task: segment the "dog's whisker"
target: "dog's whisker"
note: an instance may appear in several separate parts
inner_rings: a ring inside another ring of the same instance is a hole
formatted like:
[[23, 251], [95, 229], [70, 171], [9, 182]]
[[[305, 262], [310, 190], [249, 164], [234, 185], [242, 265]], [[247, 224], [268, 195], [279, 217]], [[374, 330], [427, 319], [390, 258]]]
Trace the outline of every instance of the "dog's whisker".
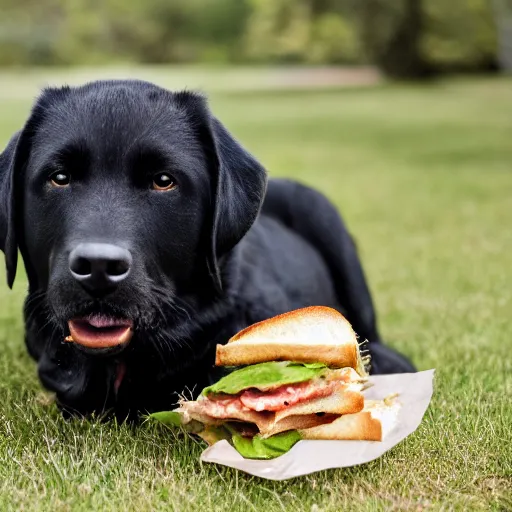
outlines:
[[53, 317], [46, 312], [46, 319], [36, 332], [36, 336], [37, 336], [47, 327], [52, 324], [54, 324], [54, 320]]
[[44, 308], [45, 306], [43, 300], [45, 296], [45, 291], [38, 291], [30, 295], [25, 302], [25, 314], [27, 310], [31, 310], [26, 317], [26, 322], [31, 322], [34, 318], [36, 314], [40, 312], [40, 308]]
[[181, 311], [186, 315], [188, 320], [192, 319], [190, 313], [185, 306], [178, 303], [178, 301], [181, 302], [177, 297], [170, 297], [168, 291], [157, 286], [153, 285], [151, 289], [153, 292], [160, 296], [163, 301], [172, 308], [176, 311]]

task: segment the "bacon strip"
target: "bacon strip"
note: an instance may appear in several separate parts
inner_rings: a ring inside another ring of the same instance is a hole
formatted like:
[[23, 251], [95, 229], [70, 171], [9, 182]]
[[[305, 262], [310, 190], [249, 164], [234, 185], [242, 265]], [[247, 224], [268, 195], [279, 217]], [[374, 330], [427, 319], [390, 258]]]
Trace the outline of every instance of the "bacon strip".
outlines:
[[259, 412], [264, 411], [277, 412], [299, 403], [331, 395], [342, 384], [361, 380], [354, 370], [350, 368], [346, 368], [338, 370], [332, 370], [322, 377], [308, 381], [295, 384], [285, 385], [271, 390], [263, 391], [252, 388], [247, 389], [237, 395], [213, 394], [208, 397], [215, 404], [203, 403], [205, 410], [213, 412], [217, 418], [219, 413], [224, 417], [229, 417], [230, 411], [255, 411]]
[[325, 381], [311, 381], [292, 385], [284, 386], [270, 392], [262, 392], [258, 390], [249, 389], [244, 391], [239, 398], [241, 404], [250, 410], [258, 411], [278, 411], [301, 402], [330, 395], [341, 384], [336, 381], [325, 382]]

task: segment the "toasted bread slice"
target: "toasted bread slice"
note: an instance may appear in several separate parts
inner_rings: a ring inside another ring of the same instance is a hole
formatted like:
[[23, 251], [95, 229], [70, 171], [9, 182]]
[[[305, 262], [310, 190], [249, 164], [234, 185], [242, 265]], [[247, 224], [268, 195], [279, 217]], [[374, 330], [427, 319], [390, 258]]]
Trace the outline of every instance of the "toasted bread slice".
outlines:
[[217, 345], [216, 356], [216, 366], [230, 366], [247, 365], [269, 361], [287, 360], [311, 363], [320, 362], [332, 367], [351, 367], [357, 370], [360, 375], [366, 375], [358, 344], [357, 337], [350, 324], [339, 312], [331, 308], [320, 306], [315, 306], [295, 310], [249, 326], [231, 338], [226, 345]]
[[341, 416], [330, 423], [311, 428], [299, 429], [299, 433], [303, 439], [312, 440], [356, 440], [381, 441], [392, 429], [396, 422], [400, 405], [396, 400], [390, 401], [367, 401], [363, 411], [353, 414], [348, 414]]
[[306, 429], [318, 427], [328, 424], [340, 416], [333, 414], [327, 414], [319, 415], [310, 413], [310, 414], [288, 416], [274, 423], [263, 428], [263, 427], [259, 429], [261, 437], [267, 438], [285, 431]]

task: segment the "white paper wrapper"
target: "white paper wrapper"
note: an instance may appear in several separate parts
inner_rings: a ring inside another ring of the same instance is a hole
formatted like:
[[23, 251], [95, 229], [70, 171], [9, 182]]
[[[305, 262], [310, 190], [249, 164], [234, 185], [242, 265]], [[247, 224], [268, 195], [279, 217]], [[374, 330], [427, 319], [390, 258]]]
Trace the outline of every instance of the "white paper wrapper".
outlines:
[[326, 469], [348, 467], [363, 464], [378, 458], [416, 430], [421, 422], [432, 396], [434, 369], [416, 373], [375, 376], [369, 378], [374, 385], [365, 392], [365, 397], [369, 399], [382, 399], [391, 394], [398, 393], [401, 406], [395, 426], [382, 441], [340, 441], [306, 440], [300, 441], [287, 453], [275, 459], [267, 460], [255, 460], [245, 459], [225, 440], [218, 442], [204, 451], [201, 456], [202, 461], [216, 463], [238, 469], [255, 476], [273, 480], [284, 480]]

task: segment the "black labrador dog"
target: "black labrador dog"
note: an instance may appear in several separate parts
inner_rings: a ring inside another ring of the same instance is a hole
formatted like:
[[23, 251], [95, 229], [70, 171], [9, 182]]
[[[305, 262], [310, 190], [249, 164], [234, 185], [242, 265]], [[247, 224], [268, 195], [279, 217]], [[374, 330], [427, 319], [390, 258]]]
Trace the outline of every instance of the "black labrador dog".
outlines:
[[[38, 363], [39, 377], [46, 388], [55, 392], [62, 411], [83, 414], [111, 411], [121, 418], [171, 407], [184, 389], [197, 391], [219, 376], [213, 364], [215, 347], [249, 324], [307, 305], [324, 305], [336, 308], [346, 316], [360, 337], [369, 341], [373, 374], [415, 371], [408, 360], [380, 342], [372, 301], [353, 241], [335, 208], [318, 192], [289, 180], [268, 180], [264, 168], [230, 134], [210, 112], [203, 97], [190, 92], [171, 92], [144, 81], [100, 81], [81, 86], [44, 89], [23, 128], [14, 135], [0, 157], [0, 243], [6, 259], [8, 285], [13, 286], [19, 248], [30, 285], [24, 308], [28, 352]], [[72, 325], [83, 344], [64, 342]], [[127, 331], [133, 334], [129, 342], [116, 343]]]

